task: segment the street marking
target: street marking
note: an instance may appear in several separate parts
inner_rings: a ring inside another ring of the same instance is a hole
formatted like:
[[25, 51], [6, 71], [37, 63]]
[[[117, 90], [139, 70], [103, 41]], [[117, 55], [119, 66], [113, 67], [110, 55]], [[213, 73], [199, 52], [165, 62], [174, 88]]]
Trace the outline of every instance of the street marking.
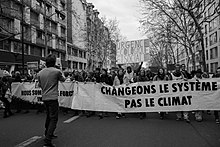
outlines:
[[31, 138], [15, 146], [16, 147], [25, 147], [38, 140], [43, 137], [41, 136], [35, 136]]
[[79, 118], [81, 116], [77, 115], [79, 116], [75, 116], [63, 122], [65, 123], [69, 123]]

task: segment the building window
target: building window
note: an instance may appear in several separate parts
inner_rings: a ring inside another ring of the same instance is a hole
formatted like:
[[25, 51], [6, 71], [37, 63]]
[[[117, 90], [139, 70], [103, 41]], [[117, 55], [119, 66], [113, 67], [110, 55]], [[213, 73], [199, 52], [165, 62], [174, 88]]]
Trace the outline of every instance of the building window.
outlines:
[[41, 58], [42, 54], [42, 48], [41, 47], [33, 46], [32, 45], [30, 52], [30, 54], [36, 56], [40, 56]]
[[39, 14], [35, 13], [37, 12], [31, 11], [30, 12], [30, 17], [31, 21], [35, 21], [33, 22], [38, 21], [39, 21]]
[[73, 49], [72, 51], [73, 55], [74, 56], [78, 57], [78, 50], [77, 49]]
[[69, 46], [67, 46], [67, 51], [68, 55], [71, 55], [71, 47]]
[[1, 19], [0, 24], [1, 28], [0, 26], [0, 32], [6, 33], [9, 32], [13, 33], [14, 29], [14, 21], [10, 19], [4, 18], [5, 19]]
[[64, 34], [65, 36], [66, 32], [65, 34], [66, 30], [65, 28], [61, 26], [60, 29], [61, 27], [61, 34]]
[[206, 64], [207, 71], [209, 72], [209, 64]]
[[22, 51], [21, 44], [18, 42], [14, 42], [14, 52], [18, 53], [22, 53]]
[[10, 45], [11, 47], [10, 42], [9, 40], [3, 40], [5, 41], [0, 41], [0, 50], [9, 51], [11, 50]]
[[86, 52], [84, 52], [84, 57], [86, 60]]
[[86, 63], [84, 63], [84, 70], [86, 70]]
[[206, 50], [206, 60], [208, 60], [208, 50]]
[[[19, 42], [14, 42], [14, 52], [18, 53], [22, 53], [22, 44]], [[28, 54], [28, 45], [26, 44], [24, 44], [24, 54]]]
[[209, 24], [209, 30], [210, 32], [216, 28], [217, 28], [218, 24], [218, 17], [216, 17], [212, 20], [211, 21]]
[[212, 34], [211, 34], [209, 38], [210, 42], [210, 46], [216, 43], [217, 43], [217, 32], [216, 32]]
[[42, 39], [44, 39], [44, 35], [42, 31], [37, 30], [37, 38], [44, 40]]
[[207, 23], [205, 26], [205, 34], [207, 34]]
[[79, 62], [79, 69], [83, 69], [83, 63]]
[[218, 58], [218, 49], [219, 48], [215, 47], [211, 49], [210, 50], [210, 59], [214, 59]]
[[210, 64], [210, 69], [211, 73], [215, 73], [215, 72], [218, 67], [218, 62], [215, 62]]
[[78, 69], [78, 62], [74, 62], [73, 60], [73, 69]]
[[66, 58], [65, 57], [65, 53], [61, 53], [61, 60], [65, 60]]
[[207, 49], [208, 46], [208, 37], [206, 37], [205, 40], [205, 45]]
[[82, 58], [83, 58], [83, 53], [80, 49], [79, 51], [79, 57]]
[[57, 23], [51, 21], [51, 31], [56, 34], [57, 34]]

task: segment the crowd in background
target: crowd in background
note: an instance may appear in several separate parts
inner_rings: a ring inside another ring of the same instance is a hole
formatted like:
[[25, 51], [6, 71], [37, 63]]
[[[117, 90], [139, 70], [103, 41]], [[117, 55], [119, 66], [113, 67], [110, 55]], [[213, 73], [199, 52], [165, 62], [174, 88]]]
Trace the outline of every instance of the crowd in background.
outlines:
[[[72, 72], [64, 72], [64, 76], [66, 77], [66, 82], [72, 82], [76, 81], [81, 82], [90, 82], [103, 83], [112, 86], [117, 86], [123, 84], [129, 85], [128, 84], [137, 82], [156, 81], [181, 80], [181, 79], [185, 80], [194, 78], [198, 80], [205, 78], [211, 78], [208, 74], [204, 72], [200, 69], [198, 69], [189, 73], [186, 69], [185, 65], [176, 65], [174, 71], [170, 72], [163, 68], [158, 69], [157, 73], [154, 73], [149, 69], [142, 68], [142, 62], [137, 69], [132, 69], [130, 65], [125, 69], [120, 67], [116, 68], [109, 69], [111, 70], [96, 68], [94, 72], [87, 72], [83, 70], [79, 71], [76, 70]], [[33, 72], [33, 75], [29, 74], [23, 75], [18, 71], [13, 71], [10, 75], [7, 71], [0, 79], [0, 100], [4, 105], [4, 113], [3, 117], [5, 118], [14, 114], [11, 111], [9, 98], [6, 98], [6, 94], [8, 90], [10, 91], [12, 82], [32, 82], [37, 80], [37, 71]], [[13, 103], [17, 113], [19, 113], [23, 110], [25, 114], [29, 112], [28, 107], [26, 107], [27, 103], [20, 100], [16, 98], [17, 99], [13, 99]], [[84, 111], [80, 112], [76, 110], [70, 110], [66, 108], [62, 108], [64, 115], [70, 111], [74, 111], [74, 115], [79, 115], [78, 114], [83, 112], [87, 117], [89, 117], [96, 114], [96, 112]], [[177, 121], [183, 119], [187, 121], [185, 122], [190, 122], [189, 117], [189, 112], [176, 112]], [[195, 114], [195, 119], [199, 122], [203, 120], [203, 111], [194, 111], [193, 114]], [[37, 113], [40, 113], [44, 111], [43, 105], [37, 105]], [[219, 123], [218, 111], [214, 111], [214, 114], [216, 123]], [[220, 66], [216, 72], [212, 77], [220, 77]], [[166, 115], [166, 112], [160, 112], [159, 115], [160, 119], [164, 119]], [[124, 115], [126, 114], [116, 113], [116, 118], [119, 119], [126, 116]], [[103, 112], [98, 112], [99, 119], [101, 119], [107, 114]], [[140, 119], [146, 118], [146, 113], [142, 112], [143, 113], [139, 113]], [[210, 110], [206, 112], [210, 115]]]

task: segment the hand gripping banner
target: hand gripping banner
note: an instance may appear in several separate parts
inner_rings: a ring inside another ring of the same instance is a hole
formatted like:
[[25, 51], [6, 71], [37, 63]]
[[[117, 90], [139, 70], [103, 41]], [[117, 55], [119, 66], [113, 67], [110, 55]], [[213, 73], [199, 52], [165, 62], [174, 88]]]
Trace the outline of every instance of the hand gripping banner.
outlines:
[[[97, 111], [120, 112], [146, 112], [179, 111], [207, 110], [220, 110], [220, 79], [215, 78], [211, 79], [207, 79], [182, 81], [165, 81], [143, 82], [135, 83], [128, 85], [122, 85], [114, 87], [101, 84], [97, 83], [64, 83], [60, 83], [59, 88], [59, 99], [60, 105], [66, 107], [74, 109], [85, 110]], [[26, 94], [33, 93], [32, 91], [37, 89], [31, 89], [32, 86], [28, 85], [27, 87], [28, 83], [23, 83], [16, 86], [16, 83], [13, 83], [12, 89], [14, 95], [30, 101], [36, 100], [35, 95], [31, 95], [27, 96], [23, 94]]]

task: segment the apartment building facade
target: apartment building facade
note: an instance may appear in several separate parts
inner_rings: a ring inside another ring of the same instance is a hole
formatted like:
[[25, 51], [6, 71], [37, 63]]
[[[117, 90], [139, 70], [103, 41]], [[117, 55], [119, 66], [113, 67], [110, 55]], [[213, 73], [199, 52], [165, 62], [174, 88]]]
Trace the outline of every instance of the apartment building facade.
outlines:
[[[116, 63], [115, 60], [116, 53], [107, 51], [107, 48], [112, 47], [116, 47], [112, 41], [110, 44], [109, 32], [102, 21], [99, 17], [99, 12], [94, 9], [94, 5], [91, 3], [87, 3], [86, 0], [7, 0], [9, 1], [0, 0], [0, 4], [2, 9], [0, 15], [0, 68], [4, 68], [6, 64], [12, 70], [22, 70], [22, 25], [23, 27], [24, 56], [25, 68], [26, 70], [27, 62], [34, 62], [45, 59], [46, 55], [52, 53], [61, 59], [63, 69], [67, 71], [79, 70], [83, 70], [87, 69], [92, 70], [98, 67], [110, 68], [110, 65]], [[23, 16], [21, 15], [23, 10]]]
[[[220, 66], [220, 10], [219, 12], [209, 18], [209, 23], [207, 23], [203, 25], [204, 38], [206, 53], [205, 51], [206, 57], [206, 66], [209, 72], [211, 73], [215, 73], [216, 69]], [[219, 1], [220, 0], [213, 0], [212, 4], [208, 7], [204, 13], [204, 17], [206, 17], [212, 15], [216, 9], [217, 5], [219, 5], [218, 7], [220, 8]], [[207, 5], [207, 3], [204, 4]]]
[[109, 69], [116, 66], [116, 44], [112, 41], [110, 37], [110, 33], [108, 29], [101, 18], [99, 18], [99, 13], [97, 9], [93, 9], [95, 8], [93, 4], [91, 3], [87, 3], [87, 49], [88, 61], [88, 70], [93, 70], [97, 67], [102, 68]]
[[[43, 60], [47, 54], [52, 53], [61, 59], [62, 65], [64, 69], [67, 65], [65, 61], [66, 51], [66, 34], [67, 30], [66, 17], [66, 0], [9, 0], [7, 1], [2, 1], [1, 4], [2, 10], [0, 16], [0, 29], [0, 65], [3, 66], [8, 65], [13, 70], [15, 67], [15, 70], [21, 70], [22, 58], [22, 25], [23, 23], [24, 45], [24, 57], [25, 67], [27, 62], [39, 61], [41, 59]], [[23, 16], [21, 15], [23, 11]]]
[[67, 54], [66, 58], [68, 62], [68, 71], [79, 70], [85, 70], [87, 66], [87, 30], [86, 15], [87, 5], [86, 1], [82, 0], [67, 0], [67, 31]]
[[[216, 12], [220, 6], [219, 5], [219, 0], [204, 0], [202, 4], [201, 2], [200, 8], [205, 8], [205, 10], [201, 19], [204, 21], [204, 18], [208, 18], [206, 22], [202, 23], [204, 41], [205, 47], [205, 51], [206, 67], [208, 72], [211, 73], [215, 73], [216, 69], [220, 66], [220, 12]], [[201, 45], [197, 42], [194, 46], [195, 55], [196, 69], [201, 68], [202, 68], [201, 63], [202, 58], [201, 57]], [[187, 57], [186, 53], [183, 53], [180, 57], [180, 63], [183, 64], [187, 64]], [[189, 71], [193, 70], [192, 64], [192, 60], [190, 57], [189, 64]], [[194, 38], [197, 39], [197, 33]]]

